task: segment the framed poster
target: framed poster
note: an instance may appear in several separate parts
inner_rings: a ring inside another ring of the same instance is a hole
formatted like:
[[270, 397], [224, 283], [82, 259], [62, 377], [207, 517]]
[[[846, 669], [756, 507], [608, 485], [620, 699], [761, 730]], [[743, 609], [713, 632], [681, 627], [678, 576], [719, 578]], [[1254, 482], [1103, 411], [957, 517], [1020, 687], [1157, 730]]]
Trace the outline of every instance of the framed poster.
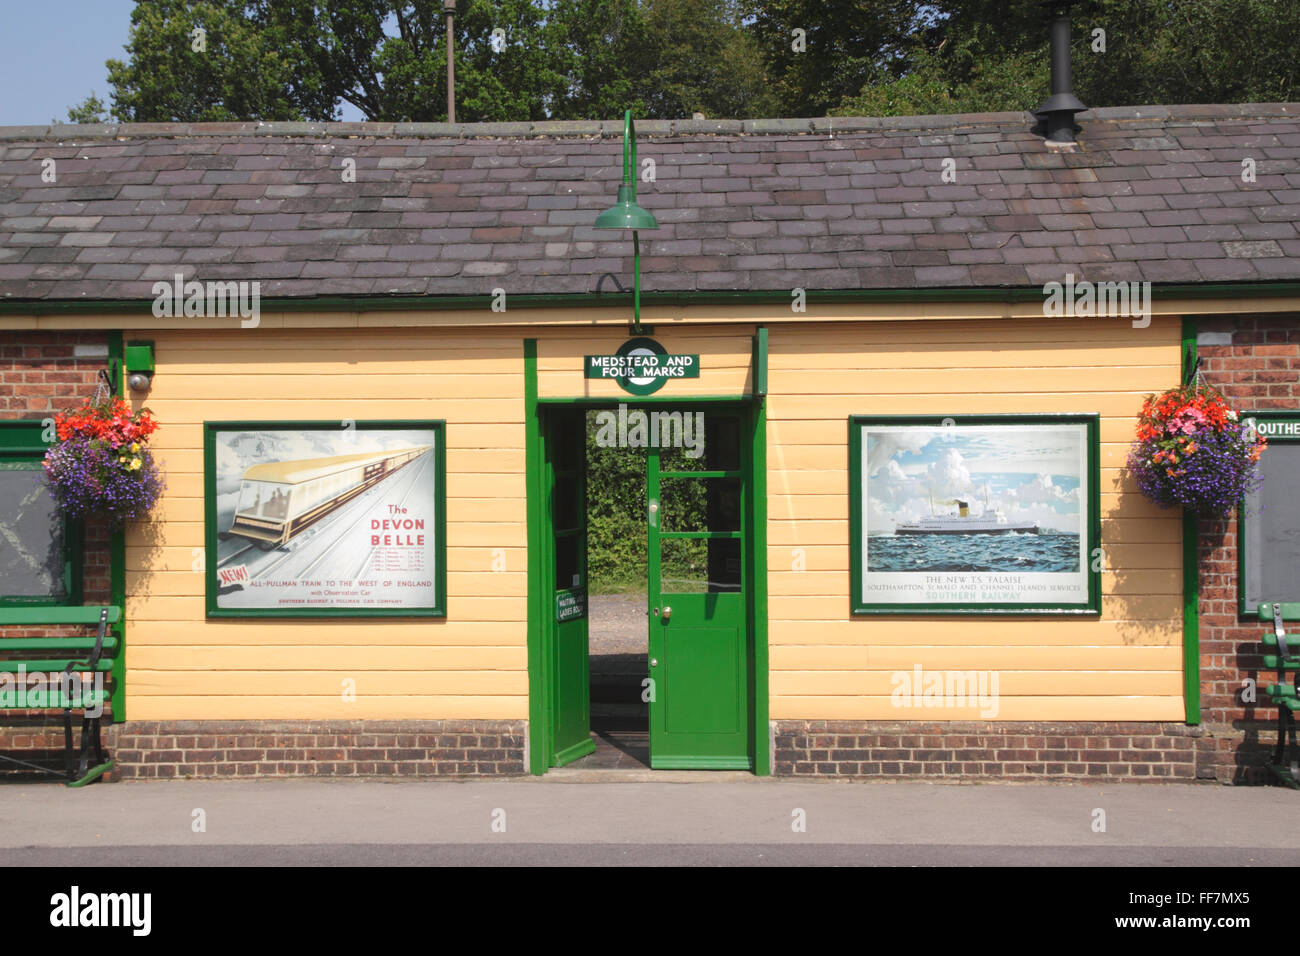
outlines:
[[206, 422], [204, 426], [206, 597], [208, 617], [276, 616], [305, 617], [446, 616], [445, 421], [347, 421]]
[[1017, 613], [1100, 614], [1099, 416], [1095, 415], [991, 416], [850, 416], [850, 603], [854, 614]]
[[1238, 544], [1239, 566], [1238, 580], [1239, 614], [1255, 618], [1260, 602], [1283, 602], [1300, 601], [1300, 411], [1260, 411], [1242, 413], [1242, 420], [1251, 424], [1269, 441], [1258, 462], [1262, 479], [1258, 489], [1247, 495], [1238, 514]]

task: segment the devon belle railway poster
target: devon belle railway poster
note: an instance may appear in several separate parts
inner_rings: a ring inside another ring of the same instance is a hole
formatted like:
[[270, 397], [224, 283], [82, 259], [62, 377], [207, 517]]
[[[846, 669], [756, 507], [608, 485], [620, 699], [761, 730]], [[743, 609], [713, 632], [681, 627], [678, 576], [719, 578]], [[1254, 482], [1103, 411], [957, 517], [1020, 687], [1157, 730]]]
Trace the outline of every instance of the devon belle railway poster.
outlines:
[[209, 614], [217, 616], [243, 614], [437, 614], [443, 611], [443, 429], [441, 423], [346, 422], [321, 427], [317, 423], [209, 424], [207, 429], [209, 554]]

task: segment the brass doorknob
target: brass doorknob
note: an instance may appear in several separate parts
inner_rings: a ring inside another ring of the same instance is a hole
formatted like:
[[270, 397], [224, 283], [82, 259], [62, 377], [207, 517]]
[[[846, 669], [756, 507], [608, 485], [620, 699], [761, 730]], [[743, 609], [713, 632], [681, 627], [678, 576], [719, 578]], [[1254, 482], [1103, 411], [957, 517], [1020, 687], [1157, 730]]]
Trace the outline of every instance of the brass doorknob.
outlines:
[[668, 620], [670, 618], [672, 611], [671, 607], [665, 606], [663, 609], [662, 616], [664, 620]]

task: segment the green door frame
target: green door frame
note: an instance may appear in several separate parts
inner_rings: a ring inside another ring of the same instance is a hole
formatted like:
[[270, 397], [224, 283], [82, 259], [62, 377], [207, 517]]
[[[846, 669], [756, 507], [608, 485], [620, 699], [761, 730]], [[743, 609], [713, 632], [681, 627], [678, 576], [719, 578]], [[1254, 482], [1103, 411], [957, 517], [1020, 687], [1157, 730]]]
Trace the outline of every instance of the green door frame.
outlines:
[[771, 773], [768, 688], [767, 589], [766, 413], [762, 396], [657, 396], [617, 398], [538, 398], [537, 339], [525, 339], [525, 448], [528, 567], [528, 622], [527, 626], [529, 693], [528, 769], [531, 774], [540, 775], [548, 770], [555, 702], [553, 663], [554, 642], [552, 581], [548, 580], [549, 562], [544, 558], [552, 529], [545, 493], [550, 486], [543, 454], [543, 406], [565, 406], [589, 408], [615, 408], [622, 403], [630, 406], [683, 405], [749, 406], [751, 431], [750, 465], [753, 470], [750, 514], [745, 515], [753, 536], [747, 572], [751, 583], [747, 612], [753, 660], [752, 700], [754, 774], [765, 777]]

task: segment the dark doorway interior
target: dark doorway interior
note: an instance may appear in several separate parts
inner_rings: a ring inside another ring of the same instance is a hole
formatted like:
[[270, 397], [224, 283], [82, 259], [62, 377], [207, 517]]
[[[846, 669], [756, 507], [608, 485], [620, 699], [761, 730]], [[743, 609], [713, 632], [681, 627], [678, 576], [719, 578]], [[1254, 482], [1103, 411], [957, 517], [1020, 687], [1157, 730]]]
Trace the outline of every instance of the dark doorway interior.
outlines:
[[648, 705], [643, 699], [644, 681], [648, 673], [648, 648], [645, 516], [646, 499], [646, 465], [644, 449], [603, 447], [596, 442], [595, 410], [587, 412], [587, 518], [588, 536], [590, 720], [597, 751], [571, 765], [588, 769], [649, 769]]

